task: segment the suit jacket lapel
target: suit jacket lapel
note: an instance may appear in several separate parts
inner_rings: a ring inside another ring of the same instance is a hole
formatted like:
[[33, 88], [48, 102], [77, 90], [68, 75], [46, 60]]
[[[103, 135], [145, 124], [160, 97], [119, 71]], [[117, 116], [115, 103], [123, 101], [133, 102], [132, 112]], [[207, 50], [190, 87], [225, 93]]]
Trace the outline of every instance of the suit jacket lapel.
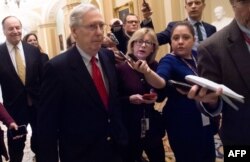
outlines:
[[95, 86], [91, 76], [87, 69], [86, 65], [85, 65], [81, 56], [79, 52], [76, 47], [74, 47], [69, 51], [68, 56], [69, 63], [72, 69], [72, 74], [80, 86], [78, 87], [82, 87], [82, 91], [84, 92], [87, 91], [87, 92], [91, 98], [96, 102], [93, 102], [99, 104], [100, 105], [96, 107], [103, 107], [103, 110], [106, 110], [105, 109], [97, 90]]
[[112, 71], [111, 72], [111, 68], [112, 70], [111, 65], [115, 64], [111, 62], [110, 63], [110, 59], [108, 59], [107, 55], [108, 54], [101, 51], [99, 51], [99, 56], [103, 71], [107, 79], [108, 89], [109, 95], [109, 99], [110, 101], [112, 94], [113, 96], [113, 88], [111, 87], [115, 86], [112, 84], [116, 81], [113, 81], [114, 77], [112, 76], [114, 75]]
[[27, 84], [31, 75], [30, 72], [31, 74], [31, 67], [30, 67], [32, 64], [32, 58], [34, 57], [29, 55], [29, 50], [26, 44], [24, 42], [23, 44], [23, 48], [25, 60], [26, 68], [26, 84]]
[[203, 26], [204, 26], [207, 37], [210, 37], [215, 31], [216, 33], [215, 29], [214, 31], [212, 26], [213, 25], [211, 25], [207, 23], [202, 21]]
[[250, 71], [249, 67], [250, 53], [248, 50], [248, 48], [245, 42], [242, 34], [235, 20], [230, 25], [229, 27], [231, 28], [233, 32], [229, 33], [228, 38], [228, 50], [230, 55], [234, 61], [239, 73], [242, 77], [241, 77], [243, 81], [248, 88], [249, 90], [250, 88]]
[[10, 57], [10, 55], [8, 51], [6, 43], [2, 44], [3, 47], [1, 52], [2, 56], [2, 60], [0, 61], [4, 62], [4, 65], [7, 70], [14, 75], [15, 75], [15, 78], [16, 76], [18, 81], [19, 79], [21, 83], [21, 80], [18, 75], [16, 71], [12, 61]]

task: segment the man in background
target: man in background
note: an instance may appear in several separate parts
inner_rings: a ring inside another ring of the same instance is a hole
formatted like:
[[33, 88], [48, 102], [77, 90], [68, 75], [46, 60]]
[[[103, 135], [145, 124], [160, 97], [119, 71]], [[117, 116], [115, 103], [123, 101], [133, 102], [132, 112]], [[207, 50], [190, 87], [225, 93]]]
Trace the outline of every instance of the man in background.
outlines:
[[[3, 103], [7, 111], [11, 115], [18, 125], [26, 125], [30, 124], [32, 129], [31, 146], [32, 151], [36, 154], [37, 152], [36, 129], [36, 123], [37, 103], [39, 95], [40, 86], [41, 70], [42, 65], [40, 57], [41, 53], [40, 53], [39, 49], [31, 45], [21, 41], [22, 33], [22, 25], [19, 19], [13, 16], [7, 16], [2, 20], [2, 24], [3, 32], [6, 37], [6, 42], [0, 45], [0, 83], [2, 90]], [[25, 144], [26, 136], [15, 140], [14, 141], [8, 132], [8, 147], [10, 158], [10, 162], [21, 162], [23, 157], [23, 151]]]
[[[206, 6], [205, 1], [206, 0], [185, 0], [185, 8], [188, 16], [185, 20], [189, 21], [192, 25], [194, 27], [195, 33], [195, 43], [193, 47], [193, 50], [197, 50], [198, 45], [204, 40], [211, 35], [216, 32], [216, 30], [215, 26], [209, 24], [203, 21], [202, 20], [202, 14], [205, 7]], [[168, 43], [170, 44], [170, 35], [173, 27], [176, 23], [178, 21], [172, 21], [174, 22], [170, 22], [165, 30], [159, 33], [157, 33], [157, 37], [160, 45], [162, 45]]]
[[[111, 24], [111, 32], [113, 32], [119, 43], [117, 46], [118, 50], [123, 52], [125, 55], [127, 51], [127, 45], [128, 41], [134, 32], [138, 30], [140, 28], [145, 27], [154, 28], [153, 25], [152, 19], [151, 18], [152, 12], [150, 7], [148, 3], [147, 2], [142, 4], [142, 10], [143, 16], [144, 18], [142, 22], [140, 22], [139, 18], [137, 15], [130, 13], [124, 18], [123, 23], [122, 23], [118, 20], [113, 22], [113, 24]], [[119, 25], [120, 23], [120, 27], [119, 29]]]

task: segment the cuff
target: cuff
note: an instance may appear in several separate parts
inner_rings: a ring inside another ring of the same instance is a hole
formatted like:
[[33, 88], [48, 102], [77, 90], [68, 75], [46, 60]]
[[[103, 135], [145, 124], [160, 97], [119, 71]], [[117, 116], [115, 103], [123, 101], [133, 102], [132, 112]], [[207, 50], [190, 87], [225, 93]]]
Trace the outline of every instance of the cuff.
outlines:
[[200, 101], [200, 105], [204, 111], [206, 113], [210, 116], [212, 117], [216, 117], [217, 116], [221, 113], [223, 105], [222, 99], [220, 97], [219, 102], [220, 103], [216, 106], [218, 107], [212, 110], [211, 109], [210, 107], [205, 104], [201, 102]]

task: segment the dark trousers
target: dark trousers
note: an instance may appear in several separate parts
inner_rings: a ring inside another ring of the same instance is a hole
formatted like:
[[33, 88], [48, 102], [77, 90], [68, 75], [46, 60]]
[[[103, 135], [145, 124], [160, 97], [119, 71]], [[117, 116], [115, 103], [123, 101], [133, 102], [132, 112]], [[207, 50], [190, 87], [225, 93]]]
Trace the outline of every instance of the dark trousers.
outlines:
[[126, 162], [143, 162], [142, 156], [142, 152], [145, 151], [150, 162], [165, 162], [165, 153], [163, 144], [162, 137], [148, 137], [135, 141], [129, 141], [129, 143], [126, 154], [124, 154], [124, 160]]
[[[8, 148], [9, 152], [10, 162], [22, 162], [23, 156], [23, 151], [25, 146], [26, 136], [23, 136], [23, 137], [19, 139], [13, 140], [8, 131], [7, 135], [8, 139]], [[31, 107], [33, 106], [29, 107], [29, 123], [32, 129], [32, 134], [30, 144], [31, 142], [31, 149], [36, 155], [37, 149], [37, 136], [36, 115], [36, 111], [35, 107]], [[20, 124], [24, 124], [27, 126], [28, 123], [22, 123]], [[20, 125], [19, 122], [18, 124]]]
[[215, 162], [216, 157], [215, 152], [215, 146], [214, 141], [213, 132], [210, 126], [206, 126], [199, 132], [197, 132], [192, 135], [187, 135], [188, 133], [184, 134], [180, 136], [172, 134], [169, 131], [168, 136], [170, 145], [173, 151], [175, 156], [176, 162]]

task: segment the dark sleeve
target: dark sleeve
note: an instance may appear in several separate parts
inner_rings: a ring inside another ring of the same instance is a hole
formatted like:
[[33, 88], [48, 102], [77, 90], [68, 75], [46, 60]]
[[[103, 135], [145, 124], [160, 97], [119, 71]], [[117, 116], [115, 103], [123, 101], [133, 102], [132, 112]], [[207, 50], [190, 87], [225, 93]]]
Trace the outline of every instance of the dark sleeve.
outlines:
[[53, 67], [52, 63], [48, 62], [45, 66], [44, 71], [43, 80], [42, 78], [41, 96], [38, 109], [37, 117], [38, 139], [39, 149], [39, 154], [38, 159], [42, 161], [47, 161], [54, 162], [58, 161], [58, 147], [57, 143], [58, 137], [57, 132], [58, 134], [58, 122], [60, 113], [59, 112], [62, 102], [61, 98], [63, 93], [62, 91], [63, 87], [62, 87], [60, 78], [57, 70]]
[[11, 125], [9, 124], [13, 122], [14, 122], [13, 118], [11, 117], [3, 105], [0, 103], [0, 120], [7, 126]]
[[120, 101], [122, 105], [129, 103], [130, 103], [129, 98], [129, 96], [127, 95], [121, 95], [124, 93], [123, 90], [123, 85], [122, 87], [123, 80], [122, 78], [123, 74], [122, 69], [122, 65], [123, 63], [119, 64], [116, 65], [117, 81], [118, 85], [119, 101]]
[[171, 41], [171, 32], [173, 27], [175, 23], [176, 22], [170, 22], [165, 30], [159, 33], [157, 33], [157, 37], [159, 44], [159, 45], [163, 45], [169, 43], [170, 45]]
[[[142, 29], [144, 27], [155, 29], [154, 28], [153, 21], [151, 20], [145, 23], [142, 21], [140, 25]], [[145, 21], [147, 21], [146, 19]]]
[[41, 57], [42, 65], [44, 65], [49, 59], [48, 55], [44, 53], [41, 53]]

